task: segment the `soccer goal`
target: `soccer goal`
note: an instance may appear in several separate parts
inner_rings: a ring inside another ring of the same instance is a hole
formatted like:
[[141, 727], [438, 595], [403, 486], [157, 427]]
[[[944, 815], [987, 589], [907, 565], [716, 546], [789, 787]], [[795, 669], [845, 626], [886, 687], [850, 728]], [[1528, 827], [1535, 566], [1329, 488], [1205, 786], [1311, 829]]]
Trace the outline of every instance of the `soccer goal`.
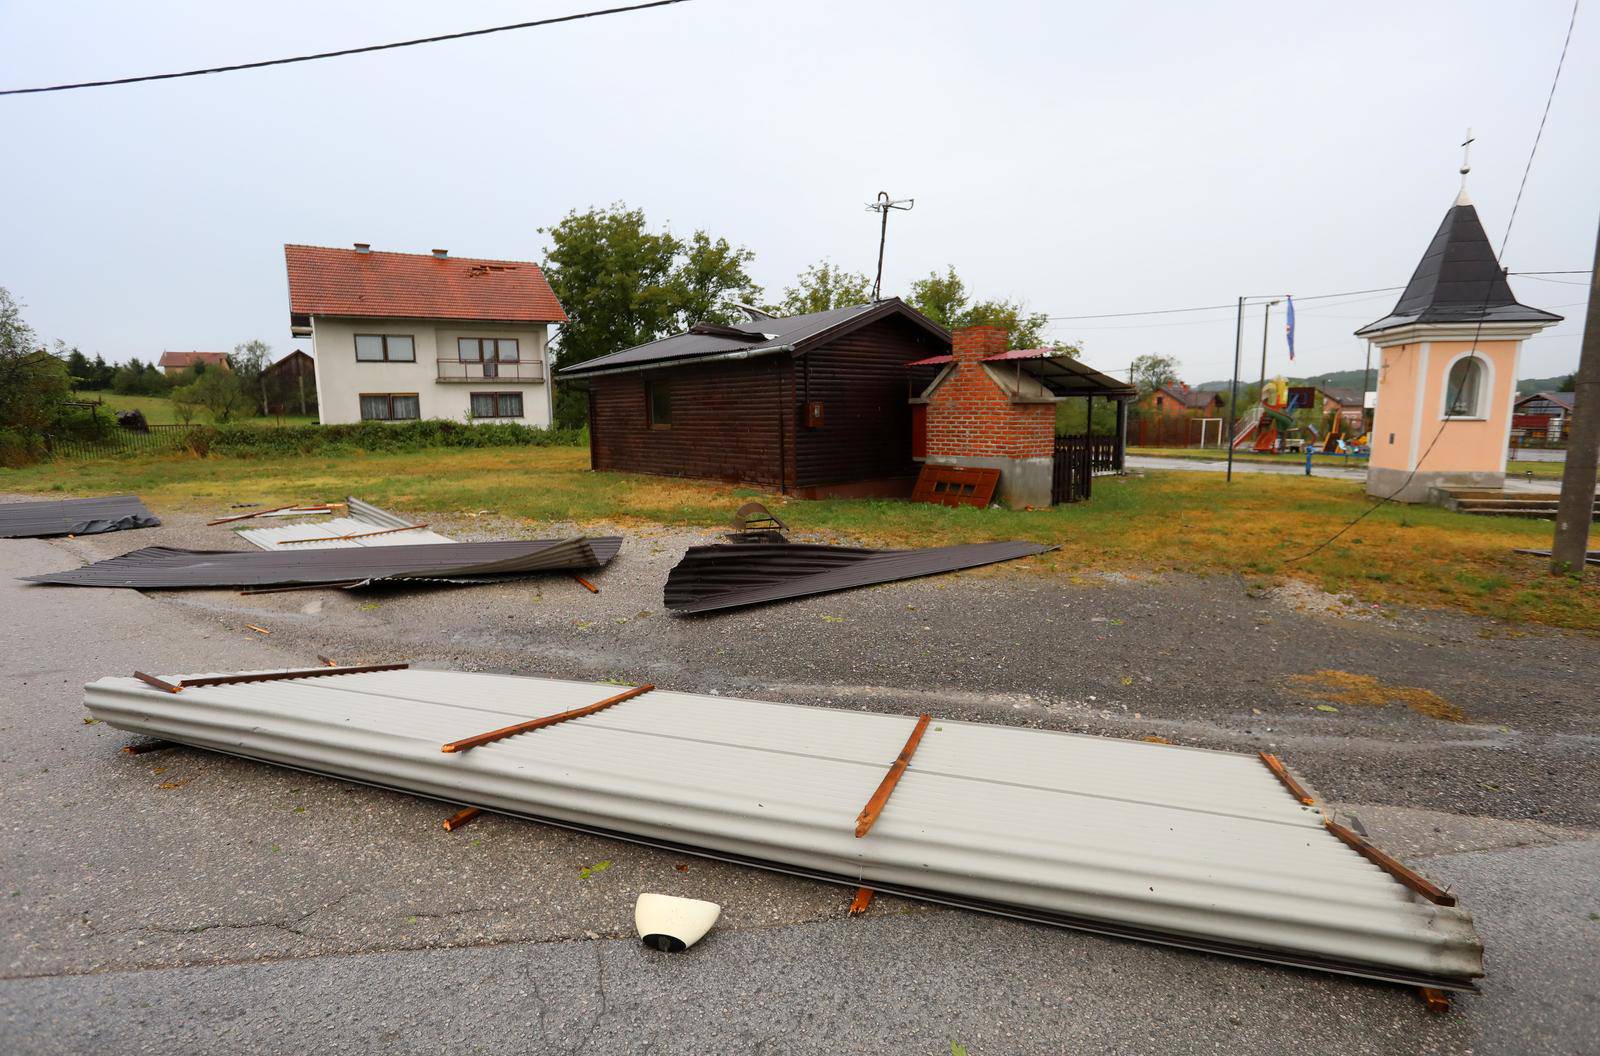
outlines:
[[1215, 446], [1222, 447], [1223, 418], [1198, 418], [1200, 426], [1200, 445], [1202, 449], [1212, 445], [1206, 441], [1214, 426], [1215, 432]]

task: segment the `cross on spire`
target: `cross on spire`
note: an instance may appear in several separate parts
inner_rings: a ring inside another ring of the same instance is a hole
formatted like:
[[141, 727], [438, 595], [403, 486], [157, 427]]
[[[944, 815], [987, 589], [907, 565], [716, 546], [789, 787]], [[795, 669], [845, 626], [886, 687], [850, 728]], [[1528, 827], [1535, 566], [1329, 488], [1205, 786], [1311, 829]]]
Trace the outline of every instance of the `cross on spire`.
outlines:
[[1457, 204], [1468, 204], [1466, 192], [1466, 179], [1471, 169], [1470, 160], [1470, 148], [1475, 139], [1469, 126], [1466, 137], [1461, 145], [1463, 149], [1463, 160], [1459, 171], [1462, 179], [1460, 192], [1458, 197]]

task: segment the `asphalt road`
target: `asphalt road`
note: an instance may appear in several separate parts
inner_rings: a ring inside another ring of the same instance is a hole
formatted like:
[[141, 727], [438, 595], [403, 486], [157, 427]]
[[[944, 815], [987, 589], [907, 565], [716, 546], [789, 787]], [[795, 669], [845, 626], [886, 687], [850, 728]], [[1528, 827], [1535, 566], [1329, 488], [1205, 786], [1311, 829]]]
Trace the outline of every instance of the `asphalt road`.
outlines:
[[[1432, 614], [1378, 612], [1299, 592], [1254, 592], [1232, 579], [1033, 576], [1025, 563], [703, 620], [662, 614], [658, 586], [691, 534], [633, 532], [594, 596], [564, 578], [477, 588], [242, 596], [221, 590], [167, 595], [22, 585], [13, 578], [149, 544], [236, 547], [229, 533], [174, 514], [161, 529], [57, 542], [0, 542], [0, 598], [9, 632], [0, 663], [4, 847], [0, 849], [0, 1053], [675, 1052], [971, 1052], [1593, 1053], [1600, 1050], [1600, 826], [1596, 639]], [[845, 918], [849, 891], [495, 817], [446, 834], [435, 803], [182, 748], [134, 757], [119, 752], [128, 736], [82, 720], [81, 684], [102, 674], [303, 665], [320, 652], [347, 662], [388, 660], [567, 677], [645, 679], [677, 688], [1132, 736], [1281, 753], [1381, 844], [1459, 892], [1486, 940], [1489, 977], [1448, 1016], [1430, 1017], [1405, 989], [1083, 935], [882, 897], [862, 919]], [[631, 936], [631, 904], [642, 889], [718, 900], [725, 916], [705, 942], [679, 958], [645, 952]], [[1331, 668], [1433, 690], [1466, 713], [1466, 723], [1442, 722], [1396, 704], [1319, 711], [1294, 676]], [[430, 518], [437, 529], [463, 538], [543, 531], [484, 518]]]
[[[1143, 455], [1126, 455], [1126, 465], [1129, 470], [1150, 470], [1219, 473], [1227, 473], [1228, 465], [1225, 454], [1216, 460], [1206, 460], [1178, 457]], [[1233, 473], [1243, 473], [1296, 476], [1306, 475], [1303, 462], [1269, 462], [1261, 460], [1235, 459], [1232, 468]], [[1517, 494], [1560, 494], [1560, 481], [1535, 478], [1524, 478], [1508, 473], [1504, 483], [1504, 491]], [[1311, 472], [1313, 476], [1365, 484], [1367, 473], [1365, 467], [1355, 468], [1314, 462]]]

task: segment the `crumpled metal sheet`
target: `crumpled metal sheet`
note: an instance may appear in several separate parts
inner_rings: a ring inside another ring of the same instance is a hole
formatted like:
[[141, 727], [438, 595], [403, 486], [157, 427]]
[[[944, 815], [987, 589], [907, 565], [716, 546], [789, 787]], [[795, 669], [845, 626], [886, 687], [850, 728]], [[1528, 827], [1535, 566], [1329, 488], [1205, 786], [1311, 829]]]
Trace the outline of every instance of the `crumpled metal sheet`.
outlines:
[[466, 542], [363, 548], [277, 552], [255, 551], [201, 551], [152, 546], [71, 570], [21, 578], [41, 583], [154, 590], [200, 588], [363, 584], [392, 581], [494, 582], [540, 572], [586, 570], [605, 566], [620, 549], [621, 537], [576, 537], [567, 539]]
[[454, 540], [351, 496], [346, 499], [347, 517], [328, 519], [322, 517], [290, 523], [265, 526], [246, 526], [235, 529], [240, 538], [261, 549], [270, 551], [369, 547], [450, 543]]
[[889, 551], [784, 542], [712, 545], [692, 547], [671, 571], [664, 589], [664, 606], [677, 613], [692, 614], [729, 609], [954, 571], [1049, 552], [1054, 546], [1019, 541], [1005, 541], [913, 550]]
[[116, 496], [14, 503], [0, 503], [0, 538], [44, 537], [70, 535], [86, 535], [159, 526], [161, 521], [147, 509], [137, 495]]

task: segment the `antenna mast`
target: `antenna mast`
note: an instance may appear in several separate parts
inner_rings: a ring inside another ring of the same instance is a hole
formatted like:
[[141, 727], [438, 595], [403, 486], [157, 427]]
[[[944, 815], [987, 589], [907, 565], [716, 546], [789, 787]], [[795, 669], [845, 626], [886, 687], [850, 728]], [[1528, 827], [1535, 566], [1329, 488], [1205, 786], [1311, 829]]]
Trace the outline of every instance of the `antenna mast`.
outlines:
[[885, 191], [880, 191], [875, 201], [866, 205], [867, 210], [881, 213], [880, 242], [876, 275], [872, 291], [873, 302], [880, 300], [881, 284], [887, 228], [887, 221], [890, 210], [910, 211], [914, 206], [914, 199], [895, 200]]

